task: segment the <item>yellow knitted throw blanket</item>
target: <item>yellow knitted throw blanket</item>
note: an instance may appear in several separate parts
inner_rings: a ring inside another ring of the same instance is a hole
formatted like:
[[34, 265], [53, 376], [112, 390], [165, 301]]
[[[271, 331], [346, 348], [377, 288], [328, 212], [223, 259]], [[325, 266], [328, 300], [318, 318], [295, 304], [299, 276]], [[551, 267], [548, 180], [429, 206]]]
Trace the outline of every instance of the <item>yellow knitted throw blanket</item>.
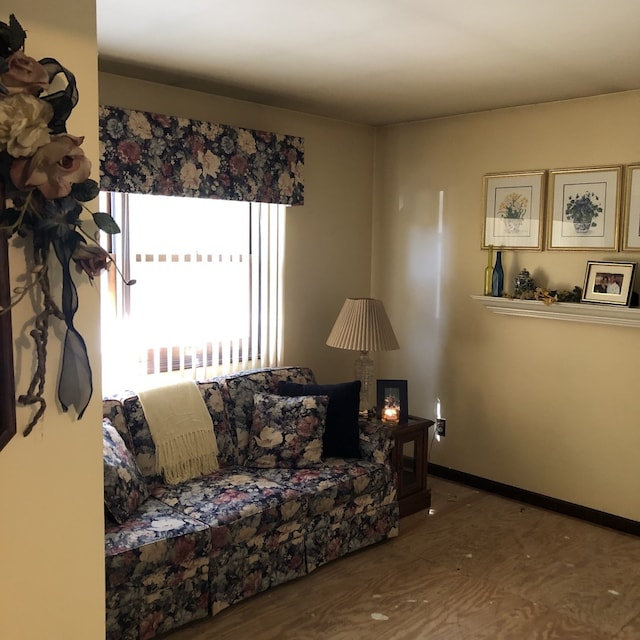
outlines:
[[177, 383], [140, 392], [139, 396], [156, 450], [156, 472], [162, 475], [168, 484], [175, 484], [218, 470], [218, 449], [211, 418], [202, 396], [195, 382], [191, 381], [182, 381]]

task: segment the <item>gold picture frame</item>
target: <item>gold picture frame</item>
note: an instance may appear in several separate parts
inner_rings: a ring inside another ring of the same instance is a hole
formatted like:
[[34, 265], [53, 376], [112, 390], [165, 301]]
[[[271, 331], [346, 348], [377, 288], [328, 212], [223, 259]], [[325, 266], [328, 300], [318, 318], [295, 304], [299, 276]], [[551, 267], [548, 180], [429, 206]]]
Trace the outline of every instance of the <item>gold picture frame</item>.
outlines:
[[617, 251], [619, 246], [619, 222], [621, 201], [622, 165], [613, 166], [559, 169], [549, 171], [547, 214], [547, 238], [546, 249], [551, 250], [596, 250]]
[[484, 221], [481, 249], [492, 247], [500, 249], [542, 250], [546, 177], [546, 170], [532, 170], [515, 172], [486, 174], [483, 178], [483, 193]]
[[625, 167], [625, 188], [624, 209], [622, 235], [622, 251], [640, 251], [640, 164], [632, 164]]

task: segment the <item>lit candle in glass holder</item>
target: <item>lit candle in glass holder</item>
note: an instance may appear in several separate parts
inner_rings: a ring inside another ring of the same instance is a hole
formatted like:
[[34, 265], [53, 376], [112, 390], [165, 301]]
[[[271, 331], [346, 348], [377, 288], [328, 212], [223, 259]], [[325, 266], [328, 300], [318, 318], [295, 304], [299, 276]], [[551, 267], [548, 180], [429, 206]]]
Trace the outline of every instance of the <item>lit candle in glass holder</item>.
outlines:
[[382, 422], [390, 424], [398, 424], [400, 417], [400, 406], [398, 402], [394, 396], [390, 396], [385, 399], [385, 403], [381, 413], [381, 418]]

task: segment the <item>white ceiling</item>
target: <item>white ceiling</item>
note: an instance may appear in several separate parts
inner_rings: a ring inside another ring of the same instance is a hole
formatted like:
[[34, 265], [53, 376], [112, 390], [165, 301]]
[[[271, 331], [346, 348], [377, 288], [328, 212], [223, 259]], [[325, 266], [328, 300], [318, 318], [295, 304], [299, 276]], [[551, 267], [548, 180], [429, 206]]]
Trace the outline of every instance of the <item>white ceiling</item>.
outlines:
[[97, 0], [100, 70], [324, 116], [377, 125], [622, 91], [640, 88], [640, 0], [177, 0]]

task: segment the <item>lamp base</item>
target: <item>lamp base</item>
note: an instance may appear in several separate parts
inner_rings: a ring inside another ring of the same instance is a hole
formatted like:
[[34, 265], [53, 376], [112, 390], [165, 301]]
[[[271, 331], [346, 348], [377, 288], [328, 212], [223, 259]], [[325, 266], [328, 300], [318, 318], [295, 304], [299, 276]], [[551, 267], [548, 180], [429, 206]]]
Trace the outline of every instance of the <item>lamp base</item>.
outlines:
[[367, 351], [361, 351], [360, 355], [355, 364], [355, 375], [361, 382], [359, 409], [359, 413], [361, 417], [370, 417], [370, 412], [376, 413], [372, 408], [374, 405], [371, 401], [370, 394], [373, 382], [374, 368], [374, 364]]

